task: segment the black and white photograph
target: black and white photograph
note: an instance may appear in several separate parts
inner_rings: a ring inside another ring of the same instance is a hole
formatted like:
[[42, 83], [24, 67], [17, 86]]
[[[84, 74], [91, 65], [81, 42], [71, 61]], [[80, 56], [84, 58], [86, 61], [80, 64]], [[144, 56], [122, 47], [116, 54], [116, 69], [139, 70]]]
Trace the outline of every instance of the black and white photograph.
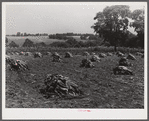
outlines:
[[147, 36], [147, 2], [3, 2], [2, 5], [2, 65], [2, 119], [146, 119], [147, 117], [147, 41], [148, 43]]

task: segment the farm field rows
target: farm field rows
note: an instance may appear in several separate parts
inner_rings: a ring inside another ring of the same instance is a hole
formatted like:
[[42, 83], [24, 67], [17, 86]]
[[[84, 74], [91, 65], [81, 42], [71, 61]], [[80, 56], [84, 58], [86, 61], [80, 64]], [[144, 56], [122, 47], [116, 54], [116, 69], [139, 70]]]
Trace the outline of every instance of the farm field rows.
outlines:
[[[21, 78], [14, 72], [10, 72], [7, 68], [6, 73], [6, 108], [144, 108], [144, 59], [139, 56], [136, 56], [137, 60], [129, 60], [133, 65], [132, 67], [128, 67], [133, 71], [135, 75], [113, 75], [113, 68], [117, 66], [120, 58], [115, 55], [106, 57], [101, 59], [101, 62], [94, 62], [95, 68], [83, 68], [79, 67], [81, 63], [82, 59], [87, 58], [80, 53], [80, 55], [76, 55], [75, 49], [72, 53], [74, 56], [71, 58], [64, 58], [65, 50], [60, 53], [63, 57], [61, 62], [52, 62], [52, 57], [46, 55], [41, 58], [35, 58], [31, 56], [15, 55], [8, 55], [13, 58], [22, 60], [27, 61], [30, 69], [28, 72], [22, 74]], [[83, 93], [82, 96], [75, 98], [61, 98], [57, 96], [46, 97], [46, 95], [42, 94], [41, 91], [44, 87], [44, 79], [46, 78], [46, 74], [56, 74], [56, 73], [64, 76], [68, 76], [71, 80], [77, 84]], [[30, 75], [35, 74], [35, 77]], [[100, 54], [97, 51], [96, 54]]]

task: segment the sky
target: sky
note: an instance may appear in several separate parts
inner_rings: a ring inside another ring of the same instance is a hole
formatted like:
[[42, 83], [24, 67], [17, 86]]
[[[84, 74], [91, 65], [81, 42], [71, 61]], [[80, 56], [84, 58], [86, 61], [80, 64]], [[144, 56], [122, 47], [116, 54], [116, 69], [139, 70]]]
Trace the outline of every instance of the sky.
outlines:
[[101, 11], [107, 6], [109, 6], [119, 4], [123, 5], [125, 4], [130, 6], [130, 10], [132, 11], [136, 9], [142, 9], [144, 6], [143, 2], [139, 3], [127, 3], [117, 3], [113, 2], [111, 3], [105, 2], [107, 3], [99, 2], [70, 2], [72, 3], [64, 2], [38, 3], [32, 3], [34, 2], [27, 3], [23, 2], [25, 3], [7, 3], [3, 5], [5, 5], [5, 9], [3, 9], [3, 10], [5, 14], [6, 34], [17, 34], [15, 33], [20, 32], [24, 33], [24, 32], [33, 34], [38, 33], [49, 33], [47, 34], [64, 33], [70, 32], [77, 33], [92, 33], [95, 31], [90, 27], [97, 21], [93, 19], [99, 11]]

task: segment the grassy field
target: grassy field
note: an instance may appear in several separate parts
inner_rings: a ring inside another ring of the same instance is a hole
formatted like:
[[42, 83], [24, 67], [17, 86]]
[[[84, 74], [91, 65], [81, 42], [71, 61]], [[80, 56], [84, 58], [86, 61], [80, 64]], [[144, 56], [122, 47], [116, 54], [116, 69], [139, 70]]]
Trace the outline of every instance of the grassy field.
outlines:
[[[19, 37], [11, 36], [7, 36], [8, 40], [8, 44], [12, 41], [13, 41], [20, 46], [22, 46], [25, 41], [26, 38], [27, 40], [27, 38], [34, 42], [35, 43], [43, 42], [48, 45], [48, 44], [52, 44], [51, 43], [59, 41], [60, 42], [65, 42], [65, 40], [51, 39], [48, 38], [48, 36], [27, 36], [23, 37], [25, 36]], [[71, 36], [74, 38], [78, 41], [81, 41], [85, 42], [87, 40], [81, 40], [80, 37], [81, 36]]]
[[[6, 69], [6, 108], [144, 108], [144, 58], [136, 56], [137, 60], [129, 60], [133, 65], [132, 67], [128, 67], [136, 74], [134, 75], [114, 75], [112, 69], [117, 65], [120, 58], [115, 55], [104, 58], [102, 58], [101, 62], [94, 62], [95, 68], [83, 68], [79, 67], [82, 59], [85, 58], [82, 54], [84, 50], [77, 52], [76, 53], [75, 49], [71, 51], [74, 56], [73, 58], [63, 58], [61, 63], [52, 62], [52, 57], [48, 56], [44, 56], [43, 58], [34, 58], [29, 56], [17, 55], [11, 55], [12, 58], [19, 59], [27, 61], [28, 64], [31, 70], [29, 72], [23, 73], [21, 77], [18, 77], [17, 74]], [[75, 82], [84, 93], [81, 97], [69, 99], [65, 98], [53, 97], [48, 98], [39, 91], [44, 88], [44, 80], [47, 74], [52, 74], [56, 73], [61, 74], [64, 76], [68, 76], [71, 80]], [[65, 52], [69, 50], [64, 50], [58, 52], [64, 57]], [[36, 74], [36, 76], [31, 76], [31, 74]], [[97, 55], [100, 52], [95, 51]]]
[[[6, 50], [8, 52], [22, 52], [20, 51], [27, 52], [41, 52], [43, 54], [48, 51], [50, 52], [54, 52], [65, 53], [67, 51], [71, 52], [75, 54], [80, 54], [84, 51], [87, 51], [91, 53], [92, 52], [98, 53], [99, 52], [114, 52], [114, 47], [110, 46], [112, 47], [99, 46], [95, 46], [97, 47], [86, 47], [82, 48], [84, 47], [78, 48], [68, 48], [52, 47], [37, 47], [39, 48], [33, 47], [29, 48], [25, 47], [11, 48], [7, 47]], [[117, 51], [120, 51], [124, 53], [128, 53], [129, 52], [134, 53], [139, 52], [144, 53], [144, 50], [142, 49], [134, 48], [118, 47], [117, 46]]]
[[27, 38], [34, 42], [35, 43], [44, 42], [46, 44], [50, 44], [57, 41], [63, 41], [64, 43], [64, 40], [53, 39], [49, 39], [48, 36], [32, 36], [22, 37], [24, 36], [20, 37], [8, 36], [7, 39], [8, 37], [8, 42], [9, 44], [12, 40], [13, 41], [20, 46], [22, 46], [25, 41], [26, 38], [27, 40]]

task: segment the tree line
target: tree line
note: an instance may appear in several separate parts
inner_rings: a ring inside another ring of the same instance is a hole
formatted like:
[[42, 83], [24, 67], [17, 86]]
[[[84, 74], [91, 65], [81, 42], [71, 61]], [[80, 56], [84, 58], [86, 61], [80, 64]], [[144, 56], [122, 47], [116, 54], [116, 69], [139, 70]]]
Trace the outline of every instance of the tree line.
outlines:
[[[84, 34], [78, 33], [63, 33], [59, 34], [61, 33], [57, 33], [55, 34], [51, 34], [49, 35], [49, 39], [53, 39], [66, 40], [72, 38], [72, 36], [80, 36], [80, 39], [87, 40], [85, 39], [92, 40], [97, 40], [97, 36], [93, 34], [87, 34], [89, 33]], [[88, 37], [88, 38], [87, 39], [87, 37]]]
[[17, 32], [16, 34], [8, 35], [5, 36], [14, 36], [18, 37], [23, 36], [48, 36], [48, 34], [46, 33], [40, 33], [32, 34], [28, 33], [24, 32], [26, 33]]

